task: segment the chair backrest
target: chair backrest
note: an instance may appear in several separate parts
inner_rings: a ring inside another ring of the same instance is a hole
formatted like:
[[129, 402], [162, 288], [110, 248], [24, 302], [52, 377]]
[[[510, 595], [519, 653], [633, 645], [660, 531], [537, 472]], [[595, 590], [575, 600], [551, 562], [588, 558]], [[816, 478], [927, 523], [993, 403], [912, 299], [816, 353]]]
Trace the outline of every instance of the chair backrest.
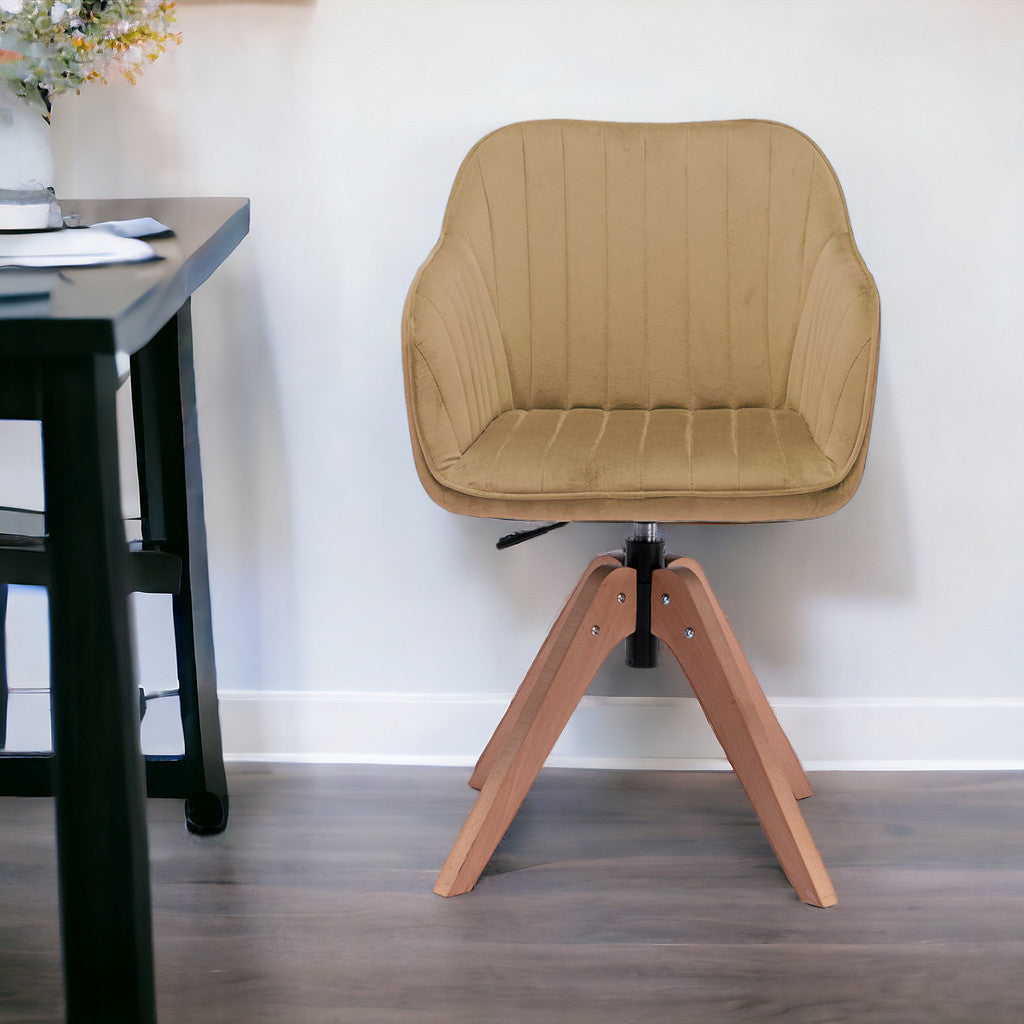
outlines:
[[658, 124], [543, 121], [506, 126], [481, 140], [463, 161], [446, 211], [443, 237], [471, 248], [499, 323], [506, 367], [498, 366], [515, 408], [701, 408], [784, 407], [799, 318], [817, 261], [830, 239], [850, 232], [844, 198], [832, 168], [814, 143], [791, 127], [764, 121]]

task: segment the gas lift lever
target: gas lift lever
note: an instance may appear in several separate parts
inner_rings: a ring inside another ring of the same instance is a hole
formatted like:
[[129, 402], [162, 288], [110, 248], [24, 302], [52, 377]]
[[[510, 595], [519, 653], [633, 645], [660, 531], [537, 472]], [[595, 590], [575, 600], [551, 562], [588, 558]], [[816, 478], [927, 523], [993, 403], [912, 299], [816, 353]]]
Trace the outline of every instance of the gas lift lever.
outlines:
[[496, 542], [496, 549], [501, 550], [523, 543], [567, 525], [567, 522], [555, 522], [540, 527], [514, 532], [503, 536]]

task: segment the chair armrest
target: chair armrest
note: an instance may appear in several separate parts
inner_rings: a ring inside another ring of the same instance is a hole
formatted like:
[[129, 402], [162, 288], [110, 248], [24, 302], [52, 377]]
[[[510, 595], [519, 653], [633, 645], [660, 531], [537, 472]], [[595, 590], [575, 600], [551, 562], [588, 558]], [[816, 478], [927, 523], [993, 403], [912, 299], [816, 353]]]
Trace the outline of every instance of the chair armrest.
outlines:
[[817, 445], [835, 467], [837, 483], [847, 476], [866, 444], [873, 409], [879, 345], [879, 301], [874, 281], [861, 259], [850, 233], [832, 236], [821, 251], [806, 294], [799, 319], [788, 383], [788, 406], [803, 416]]
[[457, 460], [499, 414], [512, 408], [513, 398], [505, 351], [495, 310], [481, 270], [471, 247], [460, 238], [443, 238], [417, 273], [410, 290], [403, 315], [403, 359], [408, 411], [414, 447], [435, 480]]

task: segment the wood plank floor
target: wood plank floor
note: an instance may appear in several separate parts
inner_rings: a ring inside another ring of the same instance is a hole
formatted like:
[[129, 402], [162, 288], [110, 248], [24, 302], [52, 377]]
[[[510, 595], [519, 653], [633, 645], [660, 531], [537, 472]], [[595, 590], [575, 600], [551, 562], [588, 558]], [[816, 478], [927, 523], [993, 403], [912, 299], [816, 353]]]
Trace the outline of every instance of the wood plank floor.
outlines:
[[[186, 833], [177, 801], [149, 801], [159, 1015], [162, 1023], [329, 1024], [633, 1024], [764, 1024], [1021, 1024], [1024, 1020], [1024, 773], [820, 774], [811, 777], [817, 794], [802, 806], [839, 894], [840, 906], [824, 911], [801, 904], [784, 878], [732, 774], [544, 770], [476, 890], [448, 901], [431, 894], [433, 880], [473, 799], [466, 769], [329, 766], [235, 766], [231, 773], [232, 817], [224, 836], [200, 839]], [[0, 1022], [59, 1021], [61, 1005], [52, 812], [49, 801], [0, 799]]]

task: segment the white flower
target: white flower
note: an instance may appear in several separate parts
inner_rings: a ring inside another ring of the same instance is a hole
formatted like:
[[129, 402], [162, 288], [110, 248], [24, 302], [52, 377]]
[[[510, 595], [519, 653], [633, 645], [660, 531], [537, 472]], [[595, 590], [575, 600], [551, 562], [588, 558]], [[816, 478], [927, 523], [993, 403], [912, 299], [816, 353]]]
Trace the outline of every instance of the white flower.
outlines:
[[24, 4], [24, 0], [0, 0], [0, 10], [8, 14], [16, 15], [22, 12]]
[[58, 1], [52, 4], [50, 11], [51, 24], [56, 24], [60, 22], [68, 11], [68, 8], [66, 4]]

